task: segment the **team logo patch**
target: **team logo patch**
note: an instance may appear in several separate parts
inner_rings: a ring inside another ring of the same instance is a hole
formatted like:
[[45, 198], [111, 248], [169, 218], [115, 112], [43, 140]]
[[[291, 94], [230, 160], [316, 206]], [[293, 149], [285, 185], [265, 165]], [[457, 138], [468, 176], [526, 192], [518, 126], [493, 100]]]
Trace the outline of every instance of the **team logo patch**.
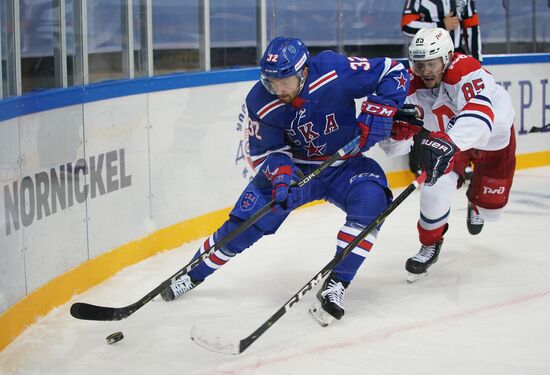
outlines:
[[507, 201], [508, 196], [507, 191], [508, 179], [499, 179], [487, 177], [483, 177], [481, 181], [481, 190], [479, 195], [479, 199], [485, 203], [499, 206], [504, 205]]
[[252, 124], [248, 114], [247, 108], [244, 102], [241, 107], [241, 110], [238, 116], [235, 129], [238, 134], [238, 142], [235, 160], [235, 164], [240, 172], [242, 178], [248, 181], [252, 180], [255, 174], [253, 163], [250, 157], [250, 151], [249, 138], [251, 137], [251, 132], [254, 132], [252, 136], [257, 136], [259, 127], [254, 124]]
[[258, 199], [258, 195], [253, 191], [246, 191], [243, 196], [240, 203], [240, 207], [242, 211], [247, 211], [252, 209], [255, 205]]

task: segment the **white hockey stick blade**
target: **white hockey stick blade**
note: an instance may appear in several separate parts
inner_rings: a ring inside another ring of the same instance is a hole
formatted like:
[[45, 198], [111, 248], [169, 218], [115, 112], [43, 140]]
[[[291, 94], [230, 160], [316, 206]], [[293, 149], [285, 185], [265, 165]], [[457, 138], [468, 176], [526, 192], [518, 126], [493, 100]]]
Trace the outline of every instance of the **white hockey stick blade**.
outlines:
[[240, 354], [240, 342], [235, 340], [232, 341], [224, 339], [211, 332], [209, 332], [194, 325], [191, 330], [191, 339], [198, 345], [205, 349], [216, 353], [236, 355]]
[[408, 274], [407, 281], [410, 284], [415, 282], [427, 276], [429, 274], [426, 272], [419, 274], [414, 274], [409, 272]]
[[333, 321], [335, 319], [329, 314], [323, 310], [320, 303], [316, 300], [315, 304], [308, 310], [309, 314], [312, 318], [315, 321], [322, 327], [326, 327], [330, 325]]

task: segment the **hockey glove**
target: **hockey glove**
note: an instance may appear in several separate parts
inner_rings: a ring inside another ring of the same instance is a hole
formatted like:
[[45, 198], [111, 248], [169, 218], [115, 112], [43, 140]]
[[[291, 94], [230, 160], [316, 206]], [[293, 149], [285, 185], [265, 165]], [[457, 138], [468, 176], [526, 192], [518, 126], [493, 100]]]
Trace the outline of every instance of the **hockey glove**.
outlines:
[[303, 203], [302, 196], [302, 189], [297, 186], [291, 186], [298, 181], [303, 173], [298, 169], [287, 155], [279, 153], [274, 153], [269, 156], [262, 166], [261, 170], [272, 185], [272, 197], [275, 201], [276, 205], [275, 209], [280, 212], [287, 213], [298, 207]]
[[422, 130], [424, 122], [422, 121], [423, 117], [423, 111], [421, 107], [411, 104], [405, 104], [397, 113], [393, 118], [393, 125], [391, 133], [391, 138], [398, 141], [407, 140], [411, 138]]
[[434, 185], [439, 177], [450, 172], [453, 168], [454, 164], [454, 155], [459, 149], [445, 132], [431, 132], [428, 138], [422, 139], [420, 154], [420, 164], [427, 174], [427, 178], [424, 184], [428, 186]]
[[371, 100], [362, 103], [361, 113], [357, 119], [357, 124], [360, 130], [361, 140], [359, 146], [361, 152], [363, 153], [367, 151], [377, 143], [389, 137], [391, 133], [393, 122], [393, 116], [396, 114], [397, 110], [390, 101], [383, 101], [379, 99], [371, 98]]

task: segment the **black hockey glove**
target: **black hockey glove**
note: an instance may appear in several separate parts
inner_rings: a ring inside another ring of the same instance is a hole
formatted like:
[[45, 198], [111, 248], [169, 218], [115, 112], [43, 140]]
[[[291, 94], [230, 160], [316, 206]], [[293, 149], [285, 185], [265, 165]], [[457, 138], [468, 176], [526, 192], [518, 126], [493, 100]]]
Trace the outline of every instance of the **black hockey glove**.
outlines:
[[391, 134], [392, 139], [400, 141], [409, 139], [420, 132], [423, 128], [423, 111], [421, 107], [413, 104], [405, 104], [402, 108], [398, 109], [397, 113], [393, 118], [393, 124]]
[[421, 141], [420, 164], [427, 174], [427, 178], [424, 184], [428, 186], [434, 185], [439, 177], [450, 172], [453, 168], [454, 164], [454, 156], [457, 151], [461, 151], [458, 148], [447, 134], [443, 132], [433, 132], [426, 138]]

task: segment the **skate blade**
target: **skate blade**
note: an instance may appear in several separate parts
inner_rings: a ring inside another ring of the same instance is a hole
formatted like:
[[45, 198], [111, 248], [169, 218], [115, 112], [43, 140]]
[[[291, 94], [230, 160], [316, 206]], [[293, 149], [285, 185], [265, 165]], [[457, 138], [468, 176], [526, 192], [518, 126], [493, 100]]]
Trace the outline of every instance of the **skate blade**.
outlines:
[[308, 311], [310, 315], [317, 323], [323, 327], [326, 327], [332, 323], [332, 322], [335, 318], [326, 312], [322, 309], [320, 304], [316, 302], [315, 306], [311, 307]]
[[409, 272], [408, 274], [407, 281], [410, 284], [415, 282], [421, 279], [426, 277], [429, 274], [426, 272], [419, 274], [414, 274]]

